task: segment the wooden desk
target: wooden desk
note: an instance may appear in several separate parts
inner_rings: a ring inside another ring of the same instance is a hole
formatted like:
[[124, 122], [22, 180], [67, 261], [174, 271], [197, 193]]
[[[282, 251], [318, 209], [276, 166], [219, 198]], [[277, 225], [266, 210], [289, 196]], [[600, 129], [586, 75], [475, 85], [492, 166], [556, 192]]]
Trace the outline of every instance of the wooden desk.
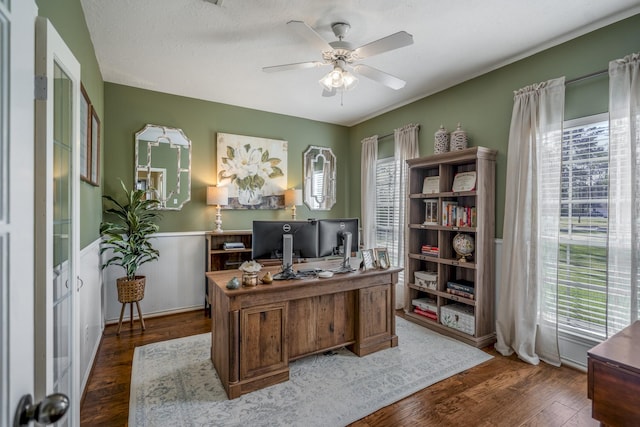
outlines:
[[603, 425], [618, 426], [638, 426], [640, 422], [640, 320], [631, 325], [588, 351], [588, 396], [592, 401], [592, 417], [597, 420]]
[[[276, 281], [272, 284], [229, 290], [225, 284], [235, 275], [240, 279], [239, 270], [206, 273], [213, 299], [211, 358], [229, 398], [233, 399], [242, 395], [289, 379], [289, 361], [313, 354], [345, 346], [360, 357], [398, 344], [395, 328], [395, 286], [400, 268], [339, 274], [327, 279], [316, 278]], [[267, 271], [278, 272], [278, 267], [266, 267], [260, 273], [259, 278]], [[311, 264], [303, 264], [306, 269]]]

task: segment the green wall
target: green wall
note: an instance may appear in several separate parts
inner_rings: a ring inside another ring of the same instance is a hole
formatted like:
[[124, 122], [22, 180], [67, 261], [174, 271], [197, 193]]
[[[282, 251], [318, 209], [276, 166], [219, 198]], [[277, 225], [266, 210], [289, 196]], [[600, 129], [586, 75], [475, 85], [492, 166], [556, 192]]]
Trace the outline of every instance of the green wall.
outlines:
[[[40, 16], [48, 18], [81, 65], [81, 81], [94, 108], [103, 125], [101, 131], [101, 140], [103, 140], [105, 123], [104, 116], [104, 85], [86, 23], [83, 11], [79, 0], [36, 0]], [[99, 237], [99, 227], [102, 217], [102, 190], [100, 186], [93, 186], [81, 180], [80, 187], [80, 210], [81, 218], [80, 223], [81, 233], [80, 240], [82, 249]]]
[[[104, 190], [106, 194], [118, 195], [120, 178], [130, 187], [134, 179], [134, 134], [148, 124], [153, 124], [181, 128], [192, 142], [192, 198], [180, 211], [164, 211], [160, 226], [160, 232], [212, 230], [216, 208], [206, 205], [206, 187], [216, 183], [216, 134], [220, 132], [288, 141], [288, 187], [302, 188], [303, 152], [311, 145], [331, 147], [337, 159], [337, 202], [331, 211], [309, 211], [306, 206], [297, 207], [297, 219], [314, 218], [340, 217], [348, 215], [348, 199], [359, 196], [359, 188], [356, 196], [351, 194], [349, 183], [352, 168], [349, 161], [349, 131], [346, 127], [178, 96], [110, 83], [105, 83], [105, 114], [106, 120], [104, 144]], [[253, 219], [290, 219], [291, 211], [282, 210], [222, 210], [223, 230], [250, 229]]]
[[[425, 156], [433, 153], [433, 136], [442, 123], [449, 131], [455, 130], [458, 121], [467, 132], [471, 146], [484, 146], [498, 150], [496, 177], [496, 237], [502, 237], [506, 164], [506, 157], [514, 91], [531, 84], [566, 75], [567, 80], [608, 68], [608, 62], [640, 50], [640, 14], [549, 49], [377, 117], [350, 128], [350, 154], [353, 159], [359, 158], [362, 139], [375, 134], [384, 135], [408, 123], [420, 123], [420, 155]], [[565, 118], [569, 119], [608, 111], [608, 79], [606, 75], [566, 86]], [[360, 173], [359, 162], [354, 162], [350, 183], [351, 192], [354, 196], [349, 201], [349, 212], [354, 215], [360, 213]], [[393, 154], [393, 137], [380, 140], [380, 157], [385, 157]]]

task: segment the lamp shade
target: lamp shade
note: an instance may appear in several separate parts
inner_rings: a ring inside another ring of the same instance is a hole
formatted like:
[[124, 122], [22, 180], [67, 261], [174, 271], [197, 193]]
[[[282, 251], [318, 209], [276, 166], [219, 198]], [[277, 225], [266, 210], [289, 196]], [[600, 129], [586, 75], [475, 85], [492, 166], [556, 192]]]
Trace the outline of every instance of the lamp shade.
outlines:
[[207, 187], [207, 205], [217, 205], [219, 206], [228, 204], [228, 187], [212, 186]]
[[298, 189], [287, 189], [284, 193], [284, 198], [285, 206], [296, 206], [302, 204], [302, 190]]

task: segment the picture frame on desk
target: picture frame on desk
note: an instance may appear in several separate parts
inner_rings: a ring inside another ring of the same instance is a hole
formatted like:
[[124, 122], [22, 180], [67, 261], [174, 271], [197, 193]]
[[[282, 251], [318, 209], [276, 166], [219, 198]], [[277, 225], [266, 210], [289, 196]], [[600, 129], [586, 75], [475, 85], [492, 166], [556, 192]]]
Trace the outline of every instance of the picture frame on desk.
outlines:
[[387, 270], [386, 269], [390, 268], [390, 262], [388, 252], [386, 248], [375, 248], [374, 250], [377, 266], [378, 268]]
[[362, 251], [363, 264], [362, 266], [363, 270], [375, 269], [376, 267], [374, 252], [372, 249], [367, 249]]

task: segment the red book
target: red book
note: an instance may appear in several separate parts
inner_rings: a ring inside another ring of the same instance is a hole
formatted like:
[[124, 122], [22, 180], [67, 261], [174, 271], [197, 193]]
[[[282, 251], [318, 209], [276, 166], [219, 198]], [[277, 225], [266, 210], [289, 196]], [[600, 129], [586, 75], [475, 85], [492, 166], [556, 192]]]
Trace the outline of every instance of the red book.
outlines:
[[415, 307], [414, 310], [415, 313], [433, 320], [437, 320], [437, 314], [434, 312], [426, 310], [423, 310], [417, 307]]

